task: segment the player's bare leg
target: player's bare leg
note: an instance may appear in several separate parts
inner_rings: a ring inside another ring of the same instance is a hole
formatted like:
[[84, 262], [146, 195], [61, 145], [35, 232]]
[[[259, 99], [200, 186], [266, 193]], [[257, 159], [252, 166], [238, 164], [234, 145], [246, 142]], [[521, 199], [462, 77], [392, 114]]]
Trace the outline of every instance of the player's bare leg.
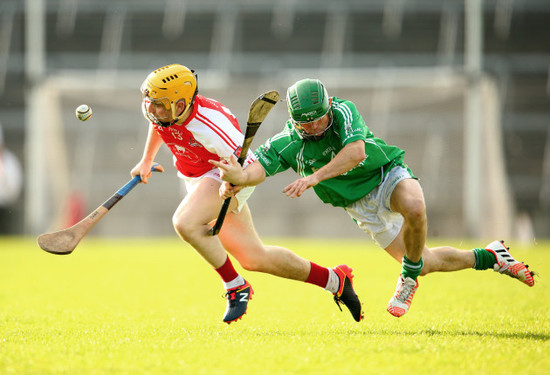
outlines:
[[268, 246], [263, 244], [256, 231], [253, 224], [250, 211], [246, 203], [240, 213], [230, 212], [227, 216], [223, 226], [218, 236], [226, 250], [236, 258], [245, 270], [267, 273], [280, 277], [302, 281], [306, 280], [310, 272], [310, 262], [291, 251], [285, 248], [273, 246]]
[[348, 308], [356, 321], [360, 321], [364, 317], [361, 303], [353, 288], [353, 280], [352, 269], [345, 265], [341, 265], [330, 269], [319, 266], [297, 255], [293, 252], [283, 247], [267, 246], [262, 243], [254, 227], [248, 206], [245, 204], [239, 213], [231, 212], [227, 216], [223, 227], [218, 235], [226, 250], [233, 255], [246, 270], [268, 273], [276, 276], [315, 284], [333, 293], [336, 303], [342, 303]]
[[[493, 269], [498, 272], [517, 279], [529, 286], [534, 286], [533, 272], [529, 271], [528, 266], [514, 259], [511, 255], [508, 248], [500, 241], [495, 241], [482, 248], [477, 248], [472, 250], [460, 249], [449, 246], [445, 246], [430, 248], [425, 247], [423, 253], [424, 266], [421, 275], [424, 276], [430, 273], [437, 272], [450, 272], [473, 268], [477, 270]], [[400, 262], [404, 255], [404, 246], [401, 233], [385, 250], [395, 259]]]
[[251, 285], [240, 275], [235, 270], [229, 258], [218, 237], [208, 235], [210, 224], [216, 217], [222, 202], [218, 192], [220, 183], [214, 179], [206, 177], [201, 179], [195, 189], [186, 196], [177, 209], [173, 217], [173, 224], [176, 231], [181, 238], [188, 243], [210, 264], [215, 268], [222, 278], [226, 290], [227, 306], [223, 319], [227, 324], [239, 319], [246, 313], [248, 302], [254, 292]]
[[215, 268], [221, 267], [226, 261], [227, 255], [221, 244], [220, 240], [214, 236], [208, 236], [207, 233], [210, 227], [209, 223], [215, 219], [222, 201], [218, 193], [220, 183], [211, 178], [202, 178], [195, 190], [187, 195], [180, 204], [173, 216], [173, 224], [176, 231], [181, 238], [195, 248], [196, 251], [209, 263]]
[[391, 196], [390, 204], [393, 211], [400, 213], [404, 217], [404, 222], [400, 234], [404, 254], [402, 258], [402, 271], [398, 278], [396, 288], [394, 294], [388, 303], [387, 311], [394, 316], [399, 317], [407, 313], [415, 293], [418, 286], [417, 277], [421, 274], [423, 267], [423, 262], [422, 255], [425, 245], [427, 230], [427, 222], [424, 198], [420, 185], [417, 180], [411, 179], [404, 179], [397, 184]]
[[405, 255], [408, 259], [415, 263], [420, 261], [425, 244], [427, 233], [427, 224], [426, 209], [422, 190], [417, 180], [411, 179], [404, 179], [397, 184], [391, 196], [390, 204], [393, 211], [398, 212], [404, 217], [404, 222], [401, 233], [404, 247]]
[[[423, 258], [424, 266], [421, 275], [423, 276], [433, 272], [448, 272], [457, 271], [465, 269], [473, 268], [475, 263], [475, 255], [473, 251], [469, 250], [462, 250], [448, 246], [430, 248], [424, 247], [423, 254]], [[396, 239], [385, 249], [394, 259], [401, 263], [404, 254], [404, 244], [401, 232]]]

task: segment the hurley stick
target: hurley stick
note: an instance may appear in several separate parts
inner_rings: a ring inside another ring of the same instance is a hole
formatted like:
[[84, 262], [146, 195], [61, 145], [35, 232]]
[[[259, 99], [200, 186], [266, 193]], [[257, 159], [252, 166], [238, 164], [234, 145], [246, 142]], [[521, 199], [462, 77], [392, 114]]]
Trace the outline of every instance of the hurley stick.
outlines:
[[[269, 112], [278, 101], [280, 96], [277, 91], [269, 91], [255, 99], [252, 103], [249, 110], [246, 131], [241, 151], [238, 160], [241, 167], [246, 159], [249, 148], [254, 137], [257, 131]], [[216, 222], [208, 233], [213, 236], [217, 235], [221, 228], [231, 200], [231, 196], [224, 201]]]
[[[37, 238], [37, 242], [41, 249], [53, 254], [63, 255], [71, 253], [76, 247], [80, 241], [92, 228], [98, 222], [102, 219], [105, 214], [136, 186], [142, 181], [138, 174], [128, 182], [99, 207], [78, 223], [66, 229], [51, 233], [42, 234]], [[154, 172], [157, 163], [151, 168]]]

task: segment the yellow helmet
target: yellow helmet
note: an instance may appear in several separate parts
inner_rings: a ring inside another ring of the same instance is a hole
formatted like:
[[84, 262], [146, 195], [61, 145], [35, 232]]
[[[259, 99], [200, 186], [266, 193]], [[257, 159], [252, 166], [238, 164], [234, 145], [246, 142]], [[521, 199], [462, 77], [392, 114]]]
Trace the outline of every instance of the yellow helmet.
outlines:
[[[198, 92], [197, 82], [197, 78], [193, 70], [179, 64], [172, 64], [157, 69], [150, 73], [141, 86], [143, 101], [142, 109], [145, 116], [148, 120], [156, 123], [162, 126], [171, 126], [182, 118], [192, 106], [194, 99]], [[148, 110], [147, 106], [152, 104], [161, 105], [172, 115], [170, 121], [163, 121]], [[183, 100], [185, 104], [185, 109], [179, 114], [176, 113], [176, 104]]]

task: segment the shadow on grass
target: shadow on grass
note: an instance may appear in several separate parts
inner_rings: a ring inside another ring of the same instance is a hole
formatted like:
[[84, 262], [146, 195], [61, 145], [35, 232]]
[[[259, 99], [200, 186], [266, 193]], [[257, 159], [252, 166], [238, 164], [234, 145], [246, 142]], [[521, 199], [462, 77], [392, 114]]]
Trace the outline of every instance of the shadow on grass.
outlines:
[[550, 334], [526, 332], [501, 332], [479, 331], [448, 331], [433, 329], [424, 329], [426, 330], [412, 331], [378, 330], [367, 331], [361, 330], [329, 330], [319, 331], [307, 330], [285, 331], [281, 330], [269, 331], [264, 330], [260, 331], [255, 330], [254, 334], [258, 336], [286, 336], [290, 337], [297, 336], [320, 336], [324, 335], [339, 336], [363, 336], [367, 337], [374, 336], [430, 336], [453, 337], [465, 336], [490, 337], [501, 339], [520, 339], [540, 341], [548, 341], [550, 338]]
[[[537, 333], [527, 332], [499, 332], [477, 331], [444, 331], [432, 329], [429, 329], [416, 332], [408, 332], [404, 335], [417, 335], [440, 336], [467, 336], [490, 337], [498, 338], [515, 339], [525, 339], [541, 341], [548, 341], [550, 338], [550, 334]], [[396, 334], [394, 331], [392, 334]]]

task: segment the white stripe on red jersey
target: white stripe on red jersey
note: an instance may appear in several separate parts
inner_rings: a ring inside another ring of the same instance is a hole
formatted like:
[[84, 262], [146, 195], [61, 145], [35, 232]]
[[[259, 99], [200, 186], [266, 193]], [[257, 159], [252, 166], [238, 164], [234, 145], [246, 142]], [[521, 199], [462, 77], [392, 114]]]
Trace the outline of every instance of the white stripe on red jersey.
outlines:
[[[155, 129], [174, 156], [174, 164], [178, 171], [187, 177], [197, 177], [216, 167], [208, 163], [208, 160], [219, 160], [223, 157], [228, 157], [232, 154], [239, 156], [244, 137], [240, 130], [238, 121], [228, 108], [212, 99], [197, 94], [195, 99], [194, 106], [188, 119], [181, 125], [173, 125], [169, 127], [164, 127], [154, 124]], [[250, 164], [256, 159], [250, 149], [245, 164]]]

